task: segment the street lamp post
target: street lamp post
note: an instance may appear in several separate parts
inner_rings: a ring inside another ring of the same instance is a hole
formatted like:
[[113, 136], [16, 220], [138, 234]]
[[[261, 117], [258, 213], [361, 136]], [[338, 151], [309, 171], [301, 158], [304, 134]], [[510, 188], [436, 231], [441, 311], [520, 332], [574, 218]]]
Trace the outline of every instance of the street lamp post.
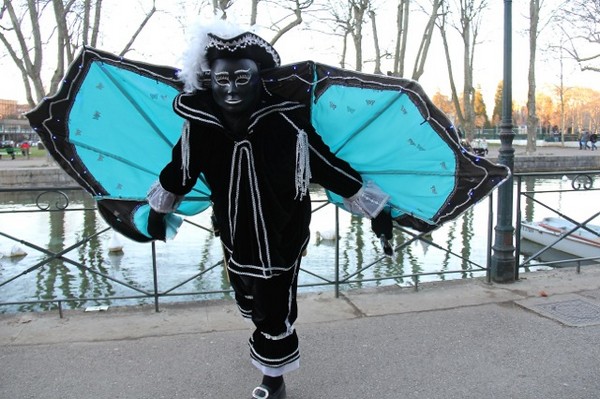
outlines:
[[[495, 228], [495, 239], [492, 247], [493, 251], [491, 265], [491, 277], [494, 282], [504, 283], [515, 281], [516, 272], [515, 267], [515, 255], [513, 217], [513, 181], [512, 177], [498, 188], [498, 203], [497, 222]], [[512, 145], [514, 137], [512, 118], [512, 0], [504, 0], [504, 72], [502, 102], [502, 118], [500, 126], [500, 145], [498, 162], [509, 167], [512, 173], [514, 167], [514, 149]]]

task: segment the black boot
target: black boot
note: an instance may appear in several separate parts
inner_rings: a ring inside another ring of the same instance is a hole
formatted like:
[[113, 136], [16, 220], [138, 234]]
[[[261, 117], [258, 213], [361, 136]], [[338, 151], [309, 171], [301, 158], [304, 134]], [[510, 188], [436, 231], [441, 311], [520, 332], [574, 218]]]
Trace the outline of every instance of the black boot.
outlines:
[[285, 384], [282, 376], [276, 377], [271, 377], [264, 375], [261, 385], [255, 388], [252, 393], [252, 399], [283, 399], [286, 397], [286, 393]]

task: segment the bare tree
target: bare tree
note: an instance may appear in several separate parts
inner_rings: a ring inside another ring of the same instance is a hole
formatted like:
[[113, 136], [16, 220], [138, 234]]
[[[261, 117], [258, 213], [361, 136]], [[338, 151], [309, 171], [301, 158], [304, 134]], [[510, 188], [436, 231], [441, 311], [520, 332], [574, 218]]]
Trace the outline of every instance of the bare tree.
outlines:
[[555, 15], [556, 9], [552, 9], [544, 17], [541, 12], [548, 7], [544, 7], [545, 0], [530, 0], [530, 7], [529, 17], [530, 21], [529, 28], [529, 50], [528, 85], [527, 108], [527, 138], [526, 153], [532, 153], [536, 151], [536, 142], [539, 119], [537, 114], [536, 93], [536, 69], [537, 47], [539, 38], [541, 34], [555, 19]]
[[271, 24], [271, 29], [276, 31], [275, 35], [270, 41], [273, 45], [284, 35], [296, 27], [302, 24], [303, 20], [303, 12], [309, 9], [313, 4], [314, 0], [287, 0], [285, 1], [278, 1], [273, 3], [274, 6], [277, 6], [283, 9], [282, 17]]
[[[3, 0], [0, 12], [0, 41], [21, 74], [28, 104], [32, 107], [49, 93], [54, 93], [57, 89], [68, 65], [73, 61], [76, 52], [82, 45], [95, 46], [99, 35], [102, 10], [102, 0], [49, 0], [45, 1], [27, 0]], [[156, 10], [154, 4], [146, 17], [123, 49], [122, 54], [130, 50], [134, 41]], [[54, 70], [48, 86], [44, 85], [44, 74], [49, 68]], [[55, 27], [49, 30], [48, 23]]]
[[348, 38], [352, 35], [353, 29], [353, 16], [352, 9], [348, 7], [349, 1], [347, 0], [342, 0], [335, 2], [331, 1], [327, 3], [327, 12], [330, 17], [324, 18], [325, 22], [330, 22], [333, 26], [332, 33], [342, 38], [342, 50], [340, 56], [340, 68], [346, 68], [346, 59], [348, 52]]
[[465, 122], [464, 114], [463, 114], [459, 98], [456, 87], [449, 43], [447, 35], [447, 23], [449, 12], [449, 6], [447, 2], [443, 1], [441, 5], [441, 12], [436, 22], [438, 28], [442, 39], [448, 73], [449, 81], [451, 92], [451, 99], [454, 106], [457, 120], [459, 126], [464, 126]]
[[535, 68], [539, 18], [540, 18], [540, 0], [530, 0], [530, 16], [529, 39], [529, 48], [530, 52], [529, 57], [528, 80], [527, 113], [527, 136], [526, 153], [532, 153], [536, 151], [536, 134], [538, 123], [538, 118], [536, 112], [536, 89]]
[[340, 56], [340, 67], [345, 69], [346, 65], [346, 59], [348, 51], [348, 39], [351, 33], [352, 29], [352, 14], [350, 10], [347, 10], [345, 19], [339, 19], [338, 25], [342, 27], [342, 37], [343, 39], [342, 52]]
[[256, 25], [257, 21], [258, 11], [258, 5], [260, 1], [261, 0], [252, 0], [251, 2], [250, 25], [252, 26]]
[[[143, 30], [153, 15], [155, 14], [156, 10], [155, 0], [152, 0], [152, 7], [147, 13], [145, 17], [132, 36], [129, 41], [123, 49], [118, 55], [123, 56], [132, 49], [133, 44], [139, 35]], [[99, 25], [99, 19], [98, 22], [97, 28]]]
[[329, 13], [331, 22], [334, 24], [336, 30], [342, 30], [338, 34], [343, 38], [344, 44], [343, 55], [340, 64], [345, 68], [347, 49], [347, 41], [350, 37], [354, 45], [355, 55], [355, 64], [354, 68], [358, 71], [362, 71], [363, 65], [363, 26], [367, 19], [370, 10], [374, 10], [371, 6], [371, 0], [342, 0], [338, 1], [329, 1], [326, 7]]
[[[429, 12], [429, 18], [424, 30], [418, 52], [415, 61], [412, 77], [413, 80], [418, 80], [424, 72], [429, 48], [432, 40], [436, 21], [439, 15], [440, 8], [444, 0], [432, 0], [431, 9]], [[408, 25], [407, 21], [406, 25]], [[402, 0], [407, 1], [409, 0]]]
[[560, 25], [569, 41], [569, 45], [564, 48], [568, 53], [579, 65], [582, 71], [589, 71], [600, 72], [600, 0], [571, 0], [566, 2], [561, 6]]
[[[458, 104], [458, 96], [454, 82], [454, 77], [452, 71], [449, 44], [447, 36], [446, 21], [449, 16], [449, 10], [444, 1], [442, 7], [441, 19], [437, 21], [442, 35], [448, 67], [453, 100], [458, 107], [456, 111], [467, 139], [471, 139], [474, 135], [475, 123], [474, 98], [475, 90], [473, 86], [473, 69], [477, 40], [483, 12], [487, 7], [487, 0], [455, 0], [454, 3], [458, 13], [457, 19], [452, 25], [456, 31], [460, 34], [463, 46], [463, 99], [462, 104]], [[459, 111], [460, 105], [462, 105], [462, 112]]]
[[397, 10], [396, 22], [397, 26], [396, 44], [395, 49], [393, 69], [393, 74], [396, 76], [404, 76], [404, 71], [406, 51], [408, 35], [409, 16], [410, 10], [410, 0], [399, 0]]
[[355, 67], [357, 71], [362, 71], [363, 61], [363, 51], [362, 47], [363, 33], [362, 29], [365, 22], [365, 15], [370, 7], [370, 0], [349, 0], [349, 3], [352, 14], [352, 24], [353, 30], [350, 32], [353, 40], [355, 51]]
[[559, 52], [559, 80], [560, 84], [556, 86], [555, 91], [559, 98], [560, 120], [561, 143], [564, 147], [566, 128], [566, 113], [565, 109], [566, 97], [571, 88], [565, 86], [564, 59], [564, 38], [559, 47], [553, 48]]
[[222, 19], [227, 19], [227, 11], [233, 4], [233, 0], [213, 0], [213, 13], [218, 16]]
[[379, 42], [375, 11], [371, 9], [368, 13], [371, 21], [372, 26], [373, 38], [375, 54], [375, 61], [374, 74], [382, 74], [381, 65], [381, 52]]
[[[406, 54], [408, 38], [410, 9], [411, 0], [399, 0], [396, 17], [396, 41], [392, 74], [395, 76], [405, 76]], [[429, 16], [422, 35], [418, 51], [416, 55], [412, 74], [411, 78], [418, 81], [424, 72], [427, 56], [436, 26], [436, 20], [438, 19], [441, 5], [446, 0], [431, 0], [430, 3], [431, 8], [427, 9], [418, 3], [421, 12]]]

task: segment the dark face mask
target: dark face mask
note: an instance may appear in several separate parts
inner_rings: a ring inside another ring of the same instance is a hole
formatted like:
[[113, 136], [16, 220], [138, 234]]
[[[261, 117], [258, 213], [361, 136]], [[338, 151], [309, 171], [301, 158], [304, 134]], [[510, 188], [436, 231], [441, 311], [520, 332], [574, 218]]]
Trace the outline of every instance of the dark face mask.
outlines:
[[213, 97], [218, 106], [226, 113], [239, 114], [253, 111], [259, 99], [260, 91], [260, 78], [258, 68], [256, 63], [249, 59], [217, 59], [212, 63], [211, 74], [211, 87]]

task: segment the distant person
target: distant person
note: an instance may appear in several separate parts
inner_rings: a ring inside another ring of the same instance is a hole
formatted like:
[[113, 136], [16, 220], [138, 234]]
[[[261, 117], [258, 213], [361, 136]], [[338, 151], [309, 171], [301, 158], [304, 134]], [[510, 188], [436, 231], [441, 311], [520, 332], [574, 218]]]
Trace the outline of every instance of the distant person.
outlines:
[[579, 146], [580, 144], [579, 149], [582, 150], [586, 150], [590, 148], [592, 148], [588, 145], [588, 141], [590, 141], [590, 135], [588, 131], [584, 131], [580, 139]]
[[560, 140], [560, 134], [559, 129], [557, 125], [554, 125], [552, 128], [552, 134], [555, 142], [559, 142]]
[[26, 156], [27, 159], [30, 159], [30, 144], [26, 141], [21, 144], [21, 149], [23, 157], [24, 156]]
[[597, 148], [596, 144], [598, 136], [595, 132], [590, 135], [591, 151], [598, 149]]
[[10, 155], [12, 160], [16, 159], [15, 158], [15, 149], [9, 143], [8, 147], [5, 148], [7, 155]]

